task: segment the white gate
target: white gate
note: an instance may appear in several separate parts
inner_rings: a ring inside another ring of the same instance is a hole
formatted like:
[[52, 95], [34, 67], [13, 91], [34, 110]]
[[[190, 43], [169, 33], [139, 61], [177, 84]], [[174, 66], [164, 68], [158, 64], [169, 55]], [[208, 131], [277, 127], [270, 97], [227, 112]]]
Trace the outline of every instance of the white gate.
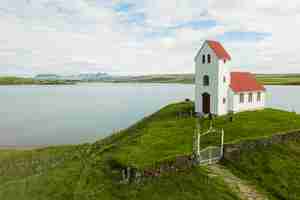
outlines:
[[[196, 148], [194, 148], [196, 151], [197, 162], [201, 165], [212, 164], [219, 161], [223, 157], [224, 135], [224, 129], [220, 130], [212, 128], [212, 126], [205, 132], [201, 134], [200, 129], [197, 125], [196, 134], [196, 139], [195, 144], [194, 144]], [[210, 135], [219, 136], [220, 142], [218, 145], [213, 145], [201, 148], [201, 144], [202, 138], [203, 138]]]

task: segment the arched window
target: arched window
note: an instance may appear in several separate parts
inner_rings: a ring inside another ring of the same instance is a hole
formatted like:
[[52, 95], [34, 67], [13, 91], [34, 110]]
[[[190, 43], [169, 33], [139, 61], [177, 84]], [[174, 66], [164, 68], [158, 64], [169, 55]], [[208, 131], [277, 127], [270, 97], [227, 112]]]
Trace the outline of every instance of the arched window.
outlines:
[[244, 103], [244, 93], [240, 93], [240, 103]]
[[207, 62], [210, 63], [211, 63], [211, 55], [209, 53], [207, 56]]
[[202, 63], [205, 64], [205, 55], [202, 55]]
[[257, 101], [260, 102], [261, 100], [261, 92], [258, 92], [257, 95]]
[[248, 102], [251, 103], [253, 99], [253, 93], [249, 93], [248, 96]]
[[206, 74], [203, 78], [203, 85], [205, 86], [209, 86], [209, 76], [207, 75]]

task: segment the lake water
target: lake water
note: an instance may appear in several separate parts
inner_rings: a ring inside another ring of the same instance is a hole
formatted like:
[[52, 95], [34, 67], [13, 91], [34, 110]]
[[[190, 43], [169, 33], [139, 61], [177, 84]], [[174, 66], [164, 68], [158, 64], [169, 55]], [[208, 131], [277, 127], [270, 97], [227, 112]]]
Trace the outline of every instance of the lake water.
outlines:
[[[194, 99], [194, 86], [181, 84], [121, 84], [98, 83], [94, 84], [86, 84], [55, 86], [0, 86], [0, 146], [7, 145], [16, 145], [20, 146], [35, 145], [44, 145], [73, 144], [87, 142], [91, 142], [109, 135], [113, 130], [118, 129], [125, 128], [144, 117], [156, 111], [160, 108], [170, 103], [175, 102], [182, 101], [186, 98]], [[268, 93], [267, 106], [289, 110], [294, 110], [300, 113], [300, 87], [296, 86], [267, 86]]]

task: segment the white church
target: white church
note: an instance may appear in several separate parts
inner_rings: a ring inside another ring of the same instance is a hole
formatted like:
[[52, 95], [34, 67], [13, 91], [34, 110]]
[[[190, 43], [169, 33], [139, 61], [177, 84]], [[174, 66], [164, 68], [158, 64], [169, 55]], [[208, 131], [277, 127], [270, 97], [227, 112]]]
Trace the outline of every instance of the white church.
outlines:
[[256, 80], [254, 75], [248, 72], [231, 72], [229, 67], [231, 59], [229, 54], [219, 42], [206, 40], [195, 57], [195, 91], [195, 112], [201, 115], [210, 113], [214, 115], [224, 115], [230, 112], [237, 112], [260, 109], [264, 108], [265, 104], [266, 90], [263, 85], [259, 84]]

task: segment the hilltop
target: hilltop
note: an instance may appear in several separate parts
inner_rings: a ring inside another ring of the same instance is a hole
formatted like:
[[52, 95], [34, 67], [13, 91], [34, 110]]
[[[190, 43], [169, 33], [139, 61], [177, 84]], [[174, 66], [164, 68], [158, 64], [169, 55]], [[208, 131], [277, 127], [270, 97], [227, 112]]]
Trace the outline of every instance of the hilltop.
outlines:
[[[191, 153], [196, 118], [189, 113], [194, 109], [192, 101], [169, 105], [125, 130], [92, 144], [88, 144], [53, 147], [29, 151], [7, 150], [0, 150], [0, 199], [16, 200], [55, 199], [61, 200], [74, 199], [99, 199], [103, 200], [134, 199], [200, 199], [207, 200], [220, 199], [229, 200], [240, 199], [239, 195], [228, 186], [220, 176], [210, 177], [206, 167], [195, 167], [190, 170], [166, 174], [158, 178], [151, 178], [141, 183], [121, 184], [121, 176], [120, 167], [131, 166], [143, 169], [153, 165], [157, 162], [177, 156]], [[291, 143], [286, 148], [282, 145], [257, 150], [250, 153], [241, 154], [241, 162], [227, 162], [223, 164], [237, 176], [243, 179], [248, 180], [272, 198], [281, 197], [286, 197], [286, 191], [282, 184], [291, 184], [300, 180], [299, 170], [296, 166], [300, 159], [298, 154], [299, 150], [296, 143]], [[293, 130], [300, 129], [300, 116], [294, 113], [273, 109], [258, 110], [235, 114], [232, 122], [225, 116], [216, 118], [213, 126], [225, 129], [225, 143], [236, 143], [249, 139], [255, 139], [271, 136], [275, 134]], [[209, 119], [205, 119], [202, 123], [203, 129], [207, 129], [210, 125]], [[279, 180], [281, 175], [285, 178], [274, 185], [272, 180]], [[294, 178], [290, 175], [296, 171]], [[283, 170], [290, 167], [288, 172]]]

